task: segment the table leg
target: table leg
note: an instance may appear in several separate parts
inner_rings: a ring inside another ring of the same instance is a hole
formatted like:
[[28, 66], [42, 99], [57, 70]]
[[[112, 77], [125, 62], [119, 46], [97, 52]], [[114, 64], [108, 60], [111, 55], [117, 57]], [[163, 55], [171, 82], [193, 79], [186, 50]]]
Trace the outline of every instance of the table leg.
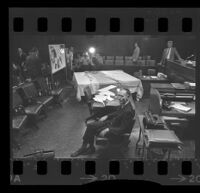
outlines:
[[141, 126], [140, 128], [139, 135], [138, 139], [136, 143], [136, 151], [138, 148], [138, 144], [141, 138]]

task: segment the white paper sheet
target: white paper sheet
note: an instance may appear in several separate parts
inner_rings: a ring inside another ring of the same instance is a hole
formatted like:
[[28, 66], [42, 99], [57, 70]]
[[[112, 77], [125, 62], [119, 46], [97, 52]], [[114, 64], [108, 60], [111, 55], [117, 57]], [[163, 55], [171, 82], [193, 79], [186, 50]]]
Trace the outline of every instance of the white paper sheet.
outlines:
[[183, 105], [179, 103], [175, 103], [169, 106], [172, 107], [178, 110], [184, 111], [187, 112], [191, 110], [191, 108], [189, 107], [183, 106]]
[[108, 86], [103, 88], [98, 90], [98, 91], [102, 92], [109, 91], [111, 89], [115, 88], [117, 86], [115, 85], [110, 85]]

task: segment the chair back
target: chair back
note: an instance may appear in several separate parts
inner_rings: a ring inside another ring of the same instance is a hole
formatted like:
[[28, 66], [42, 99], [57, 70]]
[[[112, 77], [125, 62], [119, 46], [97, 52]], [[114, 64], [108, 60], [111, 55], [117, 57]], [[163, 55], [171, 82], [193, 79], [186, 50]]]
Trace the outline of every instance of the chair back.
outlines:
[[123, 56], [116, 56], [115, 59], [118, 60], [123, 60]]
[[84, 92], [86, 99], [87, 103], [88, 102], [92, 99], [92, 95], [91, 90], [89, 87], [86, 87], [84, 91]]
[[114, 60], [114, 56], [107, 56], [106, 59], [109, 60]]
[[149, 111], [153, 114], [155, 114], [160, 115], [161, 113], [162, 103], [161, 105], [162, 101], [162, 100], [159, 93], [157, 89], [151, 88], [150, 93], [149, 109]]
[[21, 87], [25, 95], [25, 98], [29, 99], [27, 98], [33, 98], [38, 97], [38, 92], [33, 82], [32, 82], [25, 84]]
[[112, 59], [106, 59], [105, 61], [105, 65], [114, 65], [114, 60]]
[[155, 76], [156, 74], [156, 70], [154, 69], [148, 69], [147, 72], [148, 75], [151, 76]]
[[48, 86], [45, 78], [41, 77], [42, 78], [37, 78], [35, 81], [35, 85], [38, 89], [39, 90], [44, 94], [49, 94], [49, 87]]
[[115, 60], [115, 65], [124, 65], [124, 60]]
[[23, 101], [19, 94], [18, 93], [16, 89], [13, 89], [13, 101], [12, 99], [13, 105], [13, 109], [19, 106], [19, 105], [23, 105]]

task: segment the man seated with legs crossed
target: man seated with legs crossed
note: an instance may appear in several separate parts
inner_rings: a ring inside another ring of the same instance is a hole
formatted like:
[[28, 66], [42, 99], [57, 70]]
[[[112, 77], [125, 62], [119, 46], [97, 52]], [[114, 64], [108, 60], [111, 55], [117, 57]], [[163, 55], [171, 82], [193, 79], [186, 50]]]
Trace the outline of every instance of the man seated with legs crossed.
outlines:
[[129, 99], [129, 93], [127, 93], [127, 96], [125, 96], [119, 109], [116, 111], [112, 113], [102, 116], [104, 117], [98, 118], [94, 116], [90, 117], [88, 121], [86, 123], [87, 127], [85, 132], [83, 136], [83, 142], [81, 147], [75, 152], [71, 154], [71, 157], [75, 157], [80, 155], [83, 154], [91, 154], [95, 152], [94, 139], [96, 135], [103, 131], [105, 137], [111, 138], [118, 135], [121, 135], [130, 131], [130, 127], [132, 127], [133, 120], [135, 115], [135, 111], [133, 108]]

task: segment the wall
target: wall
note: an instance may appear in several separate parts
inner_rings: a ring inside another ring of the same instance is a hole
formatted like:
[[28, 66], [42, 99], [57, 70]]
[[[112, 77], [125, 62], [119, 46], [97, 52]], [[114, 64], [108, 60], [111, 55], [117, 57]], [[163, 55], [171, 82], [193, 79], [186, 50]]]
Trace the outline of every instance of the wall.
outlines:
[[48, 45], [51, 44], [61, 44], [65, 43], [66, 47], [73, 46], [75, 50], [81, 52], [86, 51], [88, 47], [93, 46], [103, 55], [122, 55], [127, 56], [132, 55], [134, 42], [137, 41], [141, 49], [141, 55], [151, 55], [153, 59], [156, 59], [159, 63], [163, 50], [166, 46], [166, 41], [170, 39], [174, 40], [175, 46], [179, 52], [183, 59], [190, 55], [195, 53], [195, 37], [191, 36], [171, 36], [170, 38], [165, 36], [154, 36], [156, 37], [148, 36], [129, 36], [117, 35], [103, 36], [99, 35], [93, 36], [71, 35], [58, 35], [60, 36], [52, 35], [14, 35], [10, 37], [10, 59], [11, 61], [15, 60], [15, 56], [17, 48], [20, 47], [27, 53], [34, 46], [38, 48], [40, 52], [40, 56], [43, 61], [49, 62]]

